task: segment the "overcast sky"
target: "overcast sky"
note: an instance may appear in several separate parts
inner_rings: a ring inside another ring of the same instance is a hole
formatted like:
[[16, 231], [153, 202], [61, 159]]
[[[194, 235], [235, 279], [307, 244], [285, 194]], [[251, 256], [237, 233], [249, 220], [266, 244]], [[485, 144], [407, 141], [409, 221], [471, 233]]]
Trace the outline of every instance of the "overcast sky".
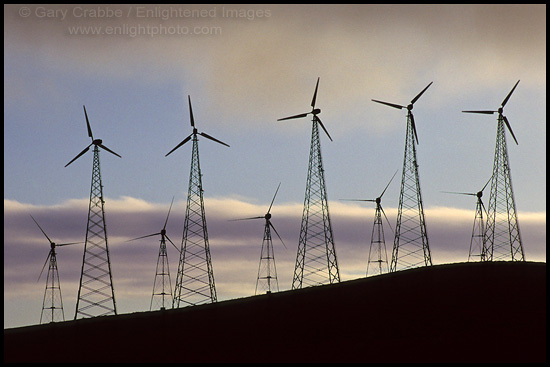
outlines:
[[[311, 128], [311, 119], [280, 121], [276, 119], [309, 111], [316, 80], [320, 77], [317, 105], [322, 120], [334, 141], [321, 134], [321, 143], [335, 243], [342, 281], [364, 276], [374, 213], [373, 205], [339, 201], [344, 198], [375, 199], [402, 164], [407, 113], [372, 102], [371, 98], [405, 105], [433, 80], [433, 84], [413, 106], [419, 142], [417, 149], [420, 179], [433, 263], [466, 262], [476, 203], [474, 197], [445, 194], [440, 191], [477, 192], [491, 176], [496, 133], [496, 116], [463, 114], [461, 110], [496, 110], [517, 81], [521, 81], [504, 109], [519, 144], [506, 135], [520, 229], [527, 261], [546, 261], [546, 5], [223, 5], [210, 4], [158, 6], [132, 5], [4, 5], [4, 328], [39, 323], [45, 277], [36, 282], [50, 247], [28, 214], [32, 214], [55, 242], [84, 241], [92, 164], [92, 151], [65, 168], [65, 164], [89, 144], [82, 105], [86, 106], [94, 136], [123, 158], [101, 152], [101, 164], [115, 293], [119, 314], [148, 310], [158, 252], [157, 239], [124, 243], [128, 239], [161, 230], [172, 196], [176, 196], [167, 230], [174, 242], [181, 243], [192, 144], [187, 144], [166, 158], [165, 154], [191, 133], [187, 98], [190, 94], [197, 128], [229, 144], [229, 148], [201, 138], [199, 144], [206, 210], [215, 280], [219, 300], [253, 295], [263, 233], [263, 221], [228, 222], [236, 217], [264, 215], [279, 181], [281, 186], [272, 211], [274, 224], [288, 248], [274, 242], [280, 289], [290, 289], [296, 255], [307, 169]], [[58, 248], [58, 261], [66, 318], [73, 319], [82, 257], [82, 246]], [[381, 202], [394, 228], [400, 180], [397, 176]], [[173, 281], [177, 270], [178, 257], [173, 248], [168, 250]], [[388, 256], [393, 242], [390, 230], [386, 229]]]

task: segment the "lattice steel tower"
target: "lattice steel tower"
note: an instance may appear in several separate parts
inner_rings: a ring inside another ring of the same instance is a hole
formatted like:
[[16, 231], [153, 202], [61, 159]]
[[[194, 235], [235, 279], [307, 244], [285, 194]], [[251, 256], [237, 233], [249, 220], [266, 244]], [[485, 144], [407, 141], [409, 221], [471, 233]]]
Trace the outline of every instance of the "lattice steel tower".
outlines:
[[468, 113], [492, 114], [498, 113], [496, 142], [490, 195], [487, 214], [487, 223], [483, 240], [482, 261], [501, 261], [505, 260], [520, 261], [525, 261], [524, 252], [518, 222], [507, 150], [506, 137], [504, 125], [505, 124], [517, 145], [518, 143], [507, 118], [503, 114], [503, 109], [519, 82], [518, 81], [506, 97], [497, 111], [462, 111]]
[[432, 265], [431, 255], [429, 246], [420, 187], [415, 141], [418, 143], [414, 117], [412, 113], [413, 105], [433, 82], [432, 82], [414, 98], [408, 106], [404, 106], [377, 100], [372, 100], [398, 109], [407, 108], [407, 126], [400, 195], [395, 236], [390, 268], [390, 272], [421, 266], [427, 266]]
[[375, 275], [386, 273], [389, 271], [389, 266], [387, 256], [383, 226], [382, 215], [383, 214], [388, 224], [393, 231], [381, 204], [381, 199], [398, 171], [396, 171], [382, 192], [380, 196], [375, 199], [343, 199], [350, 201], [355, 201], [372, 202], [376, 203], [375, 213], [368, 258], [367, 265], [366, 276]]
[[483, 213], [486, 212], [485, 207], [482, 200], [483, 192], [486, 187], [491, 180], [490, 178], [482, 189], [476, 193], [455, 192], [451, 192], [443, 191], [447, 193], [475, 196], [477, 197], [475, 215], [471, 238], [468, 258], [468, 262], [477, 260], [476, 259], [481, 260], [483, 253], [483, 240], [485, 232], [485, 225]]
[[54, 243], [31, 215], [31, 217], [48, 240], [50, 244], [50, 250], [38, 279], [39, 280], [45, 268], [46, 264], [49, 264], [46, 281], [46, 286], [44, 296], [40, 320], [40, 324], [51, 322], [65, 321], [61, 290], [55, 249], [58, 246], [63, 246], [77, 244], [83, 242], [78, 242], [59, 244]]
[[305, 197], [298, 248], [295, 268], [293, 278], [292, 289], [298, 289], [303, 287], [340, 282], [340, 277], [333, 237], [333, 233], [330, 219], [322, 159], [318, 125], [321, 126], [331, 141], [332, 139], [318, 116], [321, 110], [315, 107], [316, 98], [319, 82], [318, 78], [311, 106], [313, 111], [280, 119], [278, 121], [305, 117], [309, 114], [313, 114], [311, 142]]
[[188, 95], [191, 125], [194, 131], [166, 155], [167, 156], [187, 142], [192, 139], [193, 145], [188, 190], [187, 204], [181, 248], [181, 252], [174, 294], [173, 307], [177, 308], [181, 305], [194, 305], [217, 301], [217, 297], [209, 245], [205, 212], [204, 208], [202, 178], [199, 160], [198, 140], [197, 134], [228, 147], [230, 146], [218, 140], [203, 132], [199, 133], [195, 127], [190, 98]]
[[166, 227], [174, 198], [173, 198], [170, 206], [164, 226], [160, 232], [135, 238], [128, 241], [132, 241], [149, 237], [160, 235], [160, 246], [158, 255], [155, 275], [152, 295], [150, 305], [150, 311], [154, 307], [164, 310], [168, 304], [173, 304], [173, 295], [169, 267], [168, 256], [166, 244], [167, 239], [180, 253], [180, 251], [168, 236], [166, 232]]
[[279, 290], [277, 273], [276, 269], [274, 251], [272, 242], [271, 229], [276, 233], [282, 243], [286, 247], [282, 239], [271, 222], [272, 215], [270, 213], [271, 209], [280, 186], [279, 184], [267, 212], [264, 216], [260, 216], [238, 219], [235, 220], [265, 219], [265, 224], [264, 233], [261, 251], [260, 262], [258, 270], [258, 274], [256, 283], [255, 294], [262, 293], [270, 293], [274, 291], [278, 292]]
[[112, 277], [105, 220], [103, 188], [100, 169], [99, 147], [119, 157], [119, 155], [103, 145], [101, 139], [94, 139], [89, 122], [85, 107], [84, 109], [89, 137], [92, 139], [92, 143], [82, 151], [65, 166], [66, 167], [85, 153], [94, 144], [92, 176], [85, 246], [75, 314], [75, 320], [79, 317], [91, 317], [117, 314]]

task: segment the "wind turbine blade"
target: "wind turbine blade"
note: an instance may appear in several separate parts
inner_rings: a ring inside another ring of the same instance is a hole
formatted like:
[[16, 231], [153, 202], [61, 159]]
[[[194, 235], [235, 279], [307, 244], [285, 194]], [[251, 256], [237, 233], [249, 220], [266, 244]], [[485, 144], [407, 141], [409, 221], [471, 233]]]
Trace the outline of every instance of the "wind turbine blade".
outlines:
[[279, 121], [293, 119], [306, 117], [309, 113], [304, 113], [302, 114], [296, 115], [283, 118], [276, 120]]
[[85, 114], [86, 121], [87, 125], [88, 134], [91, 139], [93, 140], [93, 136], [89, 121], [85, 107], [86, 106], [83, 106]]
[[518, 145], [517, 139], [516, 138], [512, 130], [507, 118], [505, 117], [507, 116], [502, 115], [503, 118], [506, 124], [506, 125], [512, 136], [517, 145]]
[[286, 246], [286, 245], [271, 222], [270, 221], [268, 222], [271, 227], [274, 231], [282, 243], [285, 248], [285, 249], [289, 249]]
[[315, 109], [316, 98], [318, 89], [319, 81], [320, 78], [318, 76], [318, 79], [316, 85], [315, 91], [313, 96], [312, 103], [311, 102], [312, 109]]
[[43, 267], [37, 280], [37, 282], [39, 281], [44, 269], [50, 258], [52, 253], [52, 250], [50, 250], [46, 260]]
[[174, 199], [175, 196], [173, 196], [172, 200], [168, 213], [168, 214], [163, 228], [165, 231], [168, 220], [169, 216], [172, 206]]
[[428, 86], [423, 89], [411, 102], [411, 104], [414, 104], [427, 89], [432, 85], [433, 81], [429, 83]]
[[315, 117], [318, 122], [324, 131], [331, 141], [333, 141], [333, 140], [329, 134], [327, 130], [322, 122], [319, 118], [319, 117], [315, 115]]
[[416, 130], [414, 116], [410, 110], [409, 112], [411, 119], [412, 129], [414, 134], [415, 140], [416, 138], [417, 146], [419, 144]]
[[266, 217], [264, 216], [258, 216], [254, 217], [250, 217], [246, 218], [234, 219], [228, 220], [231, 221], [240, 221], [245, 220], [258, 219], [262, 219]]
[[191, 134], [181, 142], [178, 145], [165, 155], [165, 157], [167, 156], [183, 145], [190, 140], [193, 134]]
[[444, 193], [457, 194], [464, 195], [477, 196], [477, 194], [475, 193], [471, 193], [459, 192], [455, 192], [441, 191]]
[[339, 200], [346, 201], [350, 201], [367, 202], [376, 202], [376, 200], [372, 199], [340, 199]]
[[136, 240], [145, 238], [154, 236], [162, 234], [159, 232], [157, 233], [151, 234], [143, 236], [136, 238], [131, 239], [124, 242], [128, 242]]
[[392, 232], [393, 233], [394, 233], [393, 229], [383, 209], [381, 205], [380, 204], [380, 209], [384, 216]]
[[219, 143], [228, 147], [230, 147], [229, 145], [209, 135], [203, 132], [202, 132], [198, 134], [200, 134], [200, 135], [211, 140]]
[[390, 180], [380, 196], [380, 198], [382, 197], [392, 181], [395, 176], [399, 170], [399, 169], [397, 170], [396, 171]]
[[280, 182], [277, 188], [271, 203], [267, 212], [269, 214], [273, 204], [276, 196], [280, 187], [281, 183]]
[[69, 165], [81, 156], [88, 151], [90, 147], [93, 143], [89, 145], [83, 150], [75, 157], [68, 163], [64, 166], [67, 167]]
[[164, 236], [168, 239], [168, 240], [174, 247], [179, 253], [181, 253], [180, 249], [177, 248], [177, 247], [167, 235]]
[[63, 246], [78, 244], [81, 244], [85, 242], [81, 241], [79, 242], [64, 243], [62, 244], [55, 244], [56, 247]]
[[503, 101], [501, 105], [501, 107], [504, 107], [506, 104], [508, 100], [514, 91], [520, 81], [521, 80], [518, 80], [510, 92], [507, 96]]
[[399, 109], [405, 108], [405, 106], [395, 104], [387, 102], [377, 100], [373, 99], [372, 100], [372, 101], [393, 107]]
[[483, 192], [486, 187], [489, 183], [491, 181], [492, 177], [490, 177], [486, 184], [484, 186], [480, 191]]
[[101, 144], [98, 144], [100, 147], [113, 154], [121, 158], [121, 156], [108, 148], [105, 146]]
[[47, 235], [45, 232], [39, 225], [32, 215], [30, 215], [33, 220], [37, 225], [48, 240], [51, 244], [52, 242], [52, 241]]
[[194, 122], [194, 118], [192, 110], [191, 102], [190, 97], [190, 95], [188, 95], [189, 108], [190, 114], [190, 119], [191, 125], [194, 129], [195, 125]]
[[476, 110], [474, 111], [471, 110], [467, 111], [461, 111], [464, 113], [468, 113], [485, 114], [493, 114], [498, 111], [481, 110]]

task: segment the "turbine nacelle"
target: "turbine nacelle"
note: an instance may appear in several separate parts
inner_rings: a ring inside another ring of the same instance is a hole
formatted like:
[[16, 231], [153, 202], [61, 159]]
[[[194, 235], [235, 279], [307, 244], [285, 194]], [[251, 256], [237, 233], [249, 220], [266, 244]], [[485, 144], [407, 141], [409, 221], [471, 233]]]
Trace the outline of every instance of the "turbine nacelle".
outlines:
[[378, 100], [372, 99], [372, 101], [392, 107], [397, 109], [401, 109], [406, 108], [410, 117], [413, 132], [417, 145], [418, 143], [418, 139], [415, 125], [414, 116], [411, 111], [412, 111], [414, 103], [421, 97], [426, 90], [430, 87], [433, 82], [430, 82], [420, 93], [415, 96], [407, 106], [386, 102]]
[[170, 155], [170, 154], [189, 141], [193, 137], [197, 137], [195, 136], [200, 135], [208, 139], [218, 143], [226, 146], [229, 147], [229, 145], [203, 132], [199, 133], [195, 125], [190, 96], [188, 96], [189, 109], [190, 113], [190, 122], [192, 129], [193, 127], [193, 132], [186, 138], [178, 144], [178, 145], [165, 155], [166, 156]]
[[83, 106], [86, 120], [88, 134], [92, 141], [89, 145], [85, 148], [76, 156], [68, 163], [64, 166], [66, 167], [76, 160], [88, 151], [91, 145], [96, 145], [94, 146], [100, 147], [109, 152], [119, 157], [121, 157], [121, 156], [103, 145], [103, 143], [102, 139], [95, 139], [94, 140], [93, 135], [87, 114], [85, 106]]
[[505, 124], [516, 144], [518, 146], [518, 142], [515, 136], [508, 120], [506, 116], [503, 115], [503, 110], [506, 104], [519, 83], [521, 81], [519, 80], [518, 80], [512, 89], [503, 101], [497, 111], [491, 110], [475, 110], [461, 111], [465, 113], [488, 114], [494, 114], [496, 111], [499, 115], [499, 121], [502, 120]]
[[278, 121], [301, 118], [305, 117], [310, 114], [313, 114], [314, 118], [314, 122], [315, 121], [320, 125], [327, 135], [332, 142], [332, 139], [330, 135], [326, 129], [320, 118], [316, 116], [321, 113], [321, 109], [317, 108], [315, 108], [316, 98], [318, 89], [319, 81], [320, 78], [318, 77], [315, 90], [311, 104], [312, 110], [311, 112], [295, 115], [279, 119], [276, 121]]

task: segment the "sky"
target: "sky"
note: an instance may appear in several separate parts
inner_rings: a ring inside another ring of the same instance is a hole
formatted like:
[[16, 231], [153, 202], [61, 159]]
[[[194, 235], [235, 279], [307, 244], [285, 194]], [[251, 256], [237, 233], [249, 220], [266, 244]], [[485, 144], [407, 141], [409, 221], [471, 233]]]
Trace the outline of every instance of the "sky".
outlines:
[[[229, 148], [199, 137], [199, 146], [207, 221], [218, 300], [254, 296], [264, 221], [229, 221], [240, 217], [261, 216], [266, 212], [278, 184], [282, 183], [271, 212], [272, 222], [288, 248], [274, 240], [279, 290], [290, 290], [296, 255], [306, 180], [311, 132], [310, 118], [282, 121], [276, 119], [309, 111], [316, 81], [320, 78], [316, 106], [333, 142], [321, 132], [323, 161], [336, 250], [342, 281], [365, 276], [374, 212], [372, 203], [347, 202], [339, 199], [374, 199], [380, 194], [395, 171], [402, 167], [407, 113], [372, 102], [372, 98], [406, 106], [429, 82], [434, 82], [413, 107], [419, 143], [417, 153], [427, 229], [434, 265], [467, 261], [476, 197], [447, 194], [441, 191], [478, 192], [492, 174], [497, 116], [464, 114], [462, 110], [496, 110], [517, 81], [521, 80], [504, 109], [519, 144], [507, 136], [509, 159], [519, 223], [527, 261], [546, 261], [546, 5], [223, 5], [4, 5], [4, 328], [39, 324], [46, 277], [37, 280], [49, 250], [49, 243], [30, 218], [31, 214], [55, 243], [84, 241], [92, 165], [91, 150], [67, 167], [63, 167], [90, 143], [83, 110], [85, 104], [94, 137], [123, 158], [101, 151], [101, 170], [115, 294], [119, 314], [149, 310], [158, 251], [158, 239], [124, 242], [162, 229], [171, 199], [175, 198], [166, 231], [176, 244], [181, 243], [191, 154], [190, 142], [165, 158], [167, 153], [192, 132], [187, 101], [190, 95], [197, 129], [229, 144]], [[56, 249], [66, 320], [74, 317], [82, 257], [83, 244]], [[381, 200], [388, 218], [395, 229], [400, 177], [396, 177]], [[174, 248], [167, 249], [174, 283], [179, 258]], [[390, 230], [385, 227], [388, 258], [393, 244]]]

